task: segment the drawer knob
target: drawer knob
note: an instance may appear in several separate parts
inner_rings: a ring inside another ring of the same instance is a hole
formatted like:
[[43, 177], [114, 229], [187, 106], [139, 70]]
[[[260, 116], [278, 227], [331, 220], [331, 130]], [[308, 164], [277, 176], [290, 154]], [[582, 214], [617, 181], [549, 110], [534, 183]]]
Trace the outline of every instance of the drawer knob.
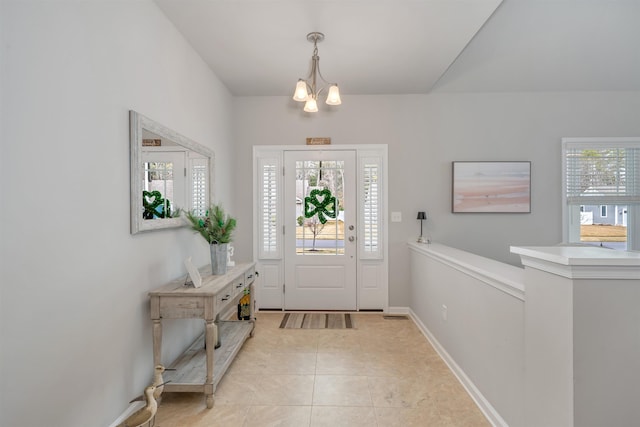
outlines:
[[230, 297], [230, 295], [226, 295], [225, 297], [220, 300], [222, 301], [227, 301]]

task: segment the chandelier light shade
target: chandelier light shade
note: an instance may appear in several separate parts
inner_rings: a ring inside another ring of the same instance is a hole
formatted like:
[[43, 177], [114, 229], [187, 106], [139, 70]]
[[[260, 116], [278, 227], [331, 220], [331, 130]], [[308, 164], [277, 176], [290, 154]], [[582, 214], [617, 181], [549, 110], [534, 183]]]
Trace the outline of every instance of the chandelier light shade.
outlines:
[[301, 79], [299, 79], [296, 86], [295, 92], [293, 98], [296, 101], [303, 102], [307, 100], [308, 95], [307, 90], [307, 86], [305, 81]]
[[320, 73], [317, 43], [324, 40], [324, 34], [319, 32], [312, 32], [307, 35], [307, 40], [313, 43], [314, 47], [310, 70], [308, 76], [304, 79], [300, 78], [297, 83], [293, 97], [294, 101], [305, 102], [304, 112], [318, 112], [317, 101], [322, 91], [328, 88], [326, 104], [334, 106], [341, 104], [341, 100], [339, 90], [337, 83], [330, 83], [326, 81]]
[[329, 91], [326, 102], [329, 105], [340, 105], [341, 103], [340, 95], [339, 90], [337, 84], [334, 84], [330, 86]]
[[314, 98], [310, 96], [306, 101], [305, 103], [304, 110], [306, 112], [316, 112], [318, 111], [317, 102]]

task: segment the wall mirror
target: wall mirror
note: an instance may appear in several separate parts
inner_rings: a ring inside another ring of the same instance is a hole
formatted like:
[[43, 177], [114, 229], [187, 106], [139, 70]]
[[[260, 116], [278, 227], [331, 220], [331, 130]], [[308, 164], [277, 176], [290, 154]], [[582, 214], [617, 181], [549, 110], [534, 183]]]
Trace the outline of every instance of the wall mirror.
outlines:
[[130, 115], [131, 221], [131, 234], [147, 231], [185, 226], [187, 222], [181, 217], [184, 210], [192, 211], [203, 216], [213, 197], [214, 155], [212, 150], [173, 131], [131, 109]]

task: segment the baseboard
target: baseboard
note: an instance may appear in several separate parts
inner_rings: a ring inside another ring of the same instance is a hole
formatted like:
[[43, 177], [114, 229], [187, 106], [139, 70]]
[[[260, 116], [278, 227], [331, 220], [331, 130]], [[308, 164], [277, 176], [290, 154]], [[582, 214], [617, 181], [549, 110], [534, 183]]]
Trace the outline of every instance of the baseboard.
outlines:
[[411, 311], [409, 307], [389, 307], [387, 313], [391, 315], [409, 315]]
[[494, 427], [509, 427], [505, 421], [460, 367], [437, 340], [429, 330], [410, 308], [395, 307], [399, 310], [393, 313], [402, 314], [407, 314], [421, 331], [450, 369], [487, 419]]
[[126, 410], [108, 427], [116, 427], [124, 421], [131, 415], [136, 411], [146, 405], [144, 401], [136, 401], [131, 403], [130, 403]]

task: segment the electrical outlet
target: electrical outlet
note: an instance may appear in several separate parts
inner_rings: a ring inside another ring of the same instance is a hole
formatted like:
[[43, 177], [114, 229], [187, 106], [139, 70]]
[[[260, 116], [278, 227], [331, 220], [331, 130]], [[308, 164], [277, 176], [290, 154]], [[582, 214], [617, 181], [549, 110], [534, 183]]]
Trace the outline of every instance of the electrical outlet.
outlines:
[[402, 216], [401, 212], [391, 212], [391, 222], [401, 222], [402, 220]]
[[447, 306], [443, 304], [442, 306], [442, 310], [441, 315], [442, 313], [442, 319], [445, 321], [447, 321]]

